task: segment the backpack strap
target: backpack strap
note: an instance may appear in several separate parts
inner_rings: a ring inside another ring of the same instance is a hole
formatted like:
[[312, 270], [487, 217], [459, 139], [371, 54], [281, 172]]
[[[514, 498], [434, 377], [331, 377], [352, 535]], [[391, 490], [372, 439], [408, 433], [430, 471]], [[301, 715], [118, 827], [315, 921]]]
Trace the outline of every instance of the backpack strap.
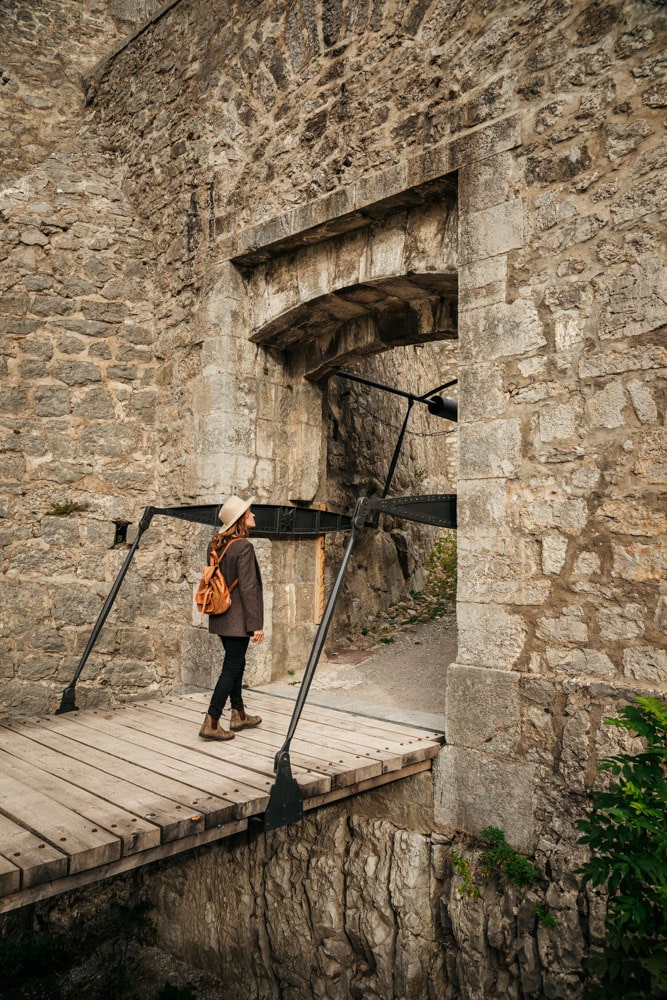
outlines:
[[[216, 561], [212, 551], [211, 555], [213, 556], [211, 563], [215, 565], [216, 569], [222, 572], [220, 568], [222, 559], [232, 544], [237, 541], [242, 540], [239, 538], [234, 538], [229, 541], [220, 554]], [[236, 587], [239, 582], [237, 578], [228, 588], [230, 592]]]

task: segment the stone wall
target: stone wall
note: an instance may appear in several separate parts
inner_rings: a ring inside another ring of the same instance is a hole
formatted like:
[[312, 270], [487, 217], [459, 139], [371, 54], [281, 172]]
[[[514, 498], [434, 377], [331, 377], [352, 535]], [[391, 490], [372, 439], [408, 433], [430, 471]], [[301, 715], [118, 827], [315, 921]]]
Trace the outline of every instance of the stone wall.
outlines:
[[[102, 4], [3, 4], [2, 159], [0, 254], [2, 261], [0, 320], [2, 380], [2, 604], [3, 610], [2, 709], [14, 713], [43, 710], [72, 676], [85, 640], [127, 549], [121, 535], [156, 490], [159, 457], [154, 444], [159, 381], [150, 256], [150, 233], [122, 193], [123, 171], [111, 155], [78, 133], [83, 107], [82, 75], [121, 34]], [[156, 579], [169, 578], [169, 544], [152, 542], [138, 561], [139, 577], [130, 582], [102, 640], [90, 679], [92, 698], [129, 686], [149, 693], [164, 681], [164, 664], [158, 663], [151, 620], [158, 616]], [[167, 628], [160, 643], [169, 648]]]
[[[458, 459], [460, 663], [449, 670], [447, 732], [440, 790], [441, 819], [473, 830], [493, 819], [529, 850], [543, 841], [572, 844], [573, 797], [591, 787], [603, 711], [637, 692], [665, 690], [665, 637], [664, 398], [664, 105], [665, 10], [640, 0], [475, 4], [417, 3], [303, 3], [253, 10], [180, 2], [99, 73], [94, 102], [100, 129], [114, 133], [128, 170], [127, 194], [165, 225], [156, 238], [158, 271], [186, 259], [210, 311], [205, 354], [212, 375], [241, 367], [258, 409], [243, 418], [249, 437], [225, 478], [245, 485], [259, 470], [251, 449], [262, 421], [275, 412], [287, 413], [288, 436], [301, 460], [280, 480], [285, 451], [266, 456], [261, 491], [283, 480], [291, 498], [324, 500], [320, 394], [295, 378], [295, 356], [317, 337], [299, 304], [328, 307], [338, 294], [337, 271], [327, 263], [316, 296], [284, 266], [308, 248], [330, 262], [342, 246], [350, 291], [379, 290], [385, 310], [390, 281], [408, 280], [408, 313], [415, 308], [406, 228], [397, 223], [406, 206], [457, 196], [458, 232], [455, 248], [429, 265], [443, 296], [455, 294], [446, 276], [455, 271], [460, 388]], [[363, 351], [367, 328], [342, 314], [336, 333], [348, 356], [354, 335]], [[212, 483], [220, 460], [215, 450], [193, 468], [193, 479]], [[564, 731], [581, 745], [575, 764], [557, 752]], [[259, 321], [265, 288], [271, 289], [270, 311]], [[260, 402], [265, 383], [274, 395], [267, 408]]]

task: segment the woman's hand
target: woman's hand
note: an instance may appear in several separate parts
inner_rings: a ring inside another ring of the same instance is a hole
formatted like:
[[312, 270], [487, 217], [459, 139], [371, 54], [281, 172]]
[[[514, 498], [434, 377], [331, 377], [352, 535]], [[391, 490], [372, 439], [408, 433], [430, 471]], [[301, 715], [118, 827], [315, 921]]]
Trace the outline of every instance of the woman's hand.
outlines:
[[254, 644], [259, 644], [263, 642], [264, 638], [264, 630], [255, 630], [252, 635], [251, 642]]

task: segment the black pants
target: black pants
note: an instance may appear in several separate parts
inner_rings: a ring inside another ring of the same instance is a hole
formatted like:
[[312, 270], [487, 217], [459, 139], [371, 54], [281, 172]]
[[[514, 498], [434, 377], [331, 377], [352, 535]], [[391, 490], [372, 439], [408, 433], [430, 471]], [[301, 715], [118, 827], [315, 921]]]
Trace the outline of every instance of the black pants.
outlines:
[[210, 703], [208, 714], [214, 719], [219, 719], [229, 696], [231, 707], [239, 711], [243, 711], [242, 688], [242, 682], [245, 665], [245, 659], [250, 637], [230, 637], [220, 636], [225, 651], [225, 655], [220, 676], [215, 687]]

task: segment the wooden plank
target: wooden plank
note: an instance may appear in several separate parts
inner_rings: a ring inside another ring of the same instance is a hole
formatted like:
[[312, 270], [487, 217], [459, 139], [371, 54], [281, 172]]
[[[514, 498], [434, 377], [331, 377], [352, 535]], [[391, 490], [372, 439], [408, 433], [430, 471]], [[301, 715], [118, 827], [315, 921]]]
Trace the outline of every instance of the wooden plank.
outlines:
[[[114, 740], [117, 753], [137, 759], [137, 754], [153, 753], [159, 773], [167, 773], [181, 781], [186, 781], [194, 793], [223, 797], [235, 804], [235, 818], [242, 818], [258, 814], [266, 809], [271, 780], [255, 772], [229, 764], [226, 760], [190, 751], [159, 737], [145, 733], [146, 719], [138, 720], [138, 730], [120, 725], [115, 719], [109, 720], [97, 716], [94, 722], [96, 733], [103, 733]], [[76, 721], [82, 728], [80, 739], [86, 743], [85, 718]]]
[[[341, 730], [335, 722], [314, 720], [302, 717], [298, 723], [297, 732], [305, 742], [323, 742], [333, 750], [344, 752], [352, 751], [361, 756], [370, 756], [375, 758], [384, 751], [393, 752], [399, 757], [403, 756], [402, 744], [393, 739], [365, 733], [362, 728], [353, 732]], [[289, 722], [288, 717], [278, 712], [272, 706], [262, 711], [263, 726], [269, 724], [274, 732], [286, 732]], [[419, 745], [425, 745], [421, 741]]]
[[163, 842], [174, 840], [205, 829], [205, 817], [198, 809], [198, 800], [189, 795], [189, 801], [181, 802], [162, 794], [151, 786], [152, 776], [131, 764], [125, 765], [116, 758], [102, 755], [57, 732], [50, 731], [45, 719], [38, 727], [23, 726], [16, 731], [40, 744], [56, 751], [66, 758], [70, 758], [69, 774], [76, 774], [75, 783], [80, 787], [102, 791], [107, 800], [121, 804], [129, 811], [148, 820], [161, 828]]
[[388, 773], [382, 774], [374, 778], [362, 781], [353, 786], [337, 790], [333, 790], [320, 796], [316, 796], [304, 801], [303, 808], [307, 811], [369, 791], [387, 784], [396, 782], [417, 773], [430, 770], [433, 765], [431, 759], [409, 765], [399, 772]]
[[[409, 762], [406, 758], [412, 753], [417, 753], [416, 759], [421, 759], [424, 749], [423, 745], [409, 750], [390, 742], [380, 747], [376, 739], [359, 734], [359, 739], [347, 740], [332, 726], [308, 722], [301, 719], [292, 743], [291, 756], [297, 760], [300, 753], [307, 752], [312, 755], [325, 753], [332, 762], [344, 769], [347, 763], [354, 760], [359, 768], [369, 761], [379, 762], [384, 770], [395, 770]], [[284, 740], [287, 729], [285, 717], [265, 710], [262, 725], [252, 731], [252, 738], [278, 748]], [[353, 776], [353, 780], [360, 780], [361, 776]]]
[[[389, 719], [378, 719], [341, 710], [331, 707], [314, 705], [307, 702], [303, 709], [302, 720], [331, 724], [341, 731], [356, 732], [360, 731], [378, 738], [389, 736], [395, 740], [432, 740], [442, 743], [444, 739], [444, 733], [432, 729], [395, 722]], [[261, 707], [265, 706], [290, 718], [293, 714], [294, 704], [289, 698], [260, 693], [253, 693], [253, 704]]]
[[15, 892], [20, 888], [21, 880], [21, 871], [16, 865], [0, 854], [0, 897], [8, 895]]
[[160, 860], [230, 837], [247, 829], [247, 820], [239, 820], [232, 823], [205, 830], [184, 839], [164, 844], [140, 854], [131, 855], [97, 869], [63, 877], [54, 881], [47, 881], [33, 888], [29, 888], [9, 896], [0, 898], [0, 914], [94, 883]]
[[[352, 748], [341, 749], [340, 744], [334, 751], [319, 734], [313, 738], [298, 734], [292, 742], [290, 753], [293, 774], [305, 794], [322, 794], [304, 784], [299, 773], [299, 768], [307, 765], [330, 774], [333, 788], [348, 784], [382, 771], [382, 762], [363, 754], [347, 751]], [[238, 733], [238, 743], [261, 753], [272, 761], [284, 742], [287, 727], [281, 724], [274, 728], [264, 721], [260, 727]], [[155, 703], [155, 712], [170, 715], [174, 713], [193, 712], [189, 708], [173, 704]]]
[[[96, 716], [94, 725], [116, 738], [170, 758], [174, 767], [184, 771], [194, 784], [194, 773], [201, 770], [209, 787], [221, 794], [210, 782], [215, 781], [228, 783], [234, 798], [240, 800], [244, 787], [256, 796], [259, 789], [265, 796], [274, 780], [273, 760], [264, 753], [258, 756], [251, 747], [244, 748], [230, 742], [200, 741], [195, 733], [197, 743], [193, 745], [193, 734], [189, 726], [175, 726], [171, 719], [157, 714], [149, 716], [146, 710], [122, 708], [105, 717]], [[330, 778], [325, 774], [304, 769], [299, 775], [300, 782], [311, 794], [320, 794], [330, 789]], [[248, 813], [248, 815], [264, 811], [265, 806]], [[79, 718], [80, 724], [86, 724], [85, 718]]]
[[29, 831], [0, 814], [0, 854], [19, 869], [21, 877], [21, 885], [24, 889], [57, 879], [67, 874], [68, 859], [62, 852], [37, 837]]
[[[400, 756], [404, 764], [417, 762], [427, 756], [435, 756], [439, 751], [443, 738], [434, 738], [428, 735], [397, 736], [390, 731], [369, 733], [364, 729], [363, 720], [359, 718], [357, 727], [349, 735], [359, 752], [375, 757], [381, 756], [385, 760], [391, 759], [386, 755]], [[318, 733], [333, 747], [349, 747], [347, 730], [341, 729], [337, 718], [328, 714], [321, 719], [302, 717], [296, 731], [307, 739]], [[279, 712], [271, 705], [264, 712], [267, 721], [287, 726], [286, 719], [290, 718]]]
[[[405, 737], [433, 739], [443, 742], [444, 732], [396, 721], [386, 718], [375, 718], [328, 706], [321, 706], [306, 702], [301, 718], [313, 721], [334, 721], [338, 728], [355, 732], [360, 727], [369, 733], [390, 733], [395, 737], [400, 735]], [[286, 696], [250, 689], [248, 697], [252, 704], [248, 711], [261, 713], [262, 708], [272, 707], [275, 711], [279, 711], [291, 718], [294, 708], [294, 700]], [[183, 701], [188, 700], [201, 711], [205, 712], [208, 705], [208, 696], [198, 693], [181, 696]]]
[[124, 754], [124, 747], [115, 739], [99, 731], [94, 727], [80, 727], [75, 720], [66, 717], [44, 720], [40, 724], [40, 731], [45, 728], [51, 729], [53, 735], [64, 735], [73, 742], [85, 747], [86, 758], [99, 769], [112, 774], [120, 774], [144, 787], [171, 798], [179, 804], [204, 816], [206, 827], [232, 821], [236, 817], [236, 803], [201, 790], [181, 780], [182, 775], [173, 768], [170, 761], [160, 755], [135, 749], [131, 763]]
[[[343, 749], [343, 744], [350, 750], [349, 739], [353, 740], [355, 746], [361, 752], [375, 749], [371, 756], [378, 758], [377, 750], [382, 747], [390, 754], [399, 752], [404, 762], [424, 759], [420, 749], [426, 745], [441, 745], [445, 735], [422, 730], [403, 727], [403, 732], [397, 733], [393, 724], [387, 723], [381, 728], [366, 725], [364, 717], [347, 715], [332, 709], [306, 707], [297, 727], [297, 734], [306, 739], [316, 731], [311, 727], [324, 726], [326, 730], [323, 734], [329, 746]], [[255, 708], [264, 718], [271, 718], [275, 721], [282, 717], [285, 733], [288, 728], [293, 706], [285, 699], [269, 696], [252, 701]], [[437, 754], [437, 748], [432, 755]]]
[[123, 808], [69, 782], [57, 774], [61, 769], [52, 758], [51, 766], [56, 773], [46, 768], [35, 766], [35, 754], [30, 752], [31, 742], [14, 734], [3, 735], [0, 753], [0, 772], [10, 776], [37, 791], [41, 791], [57, 801], [90, 820], [94, 826], [103, 828], [121, 840], [123, 854], [135, 853], [159, 845], [161, 838], [159, 827], [132, 815]]
[[96, 867], [119, 858], [121, 853], [120, 839], [107, 831], [93, 826], [90, 821], [46, 795], [27, 786], [5, 774], [0, 774], [0, 812], [19, 825], [24, 827], [65, 854], [69, 861], [68, 871], [72, 873]]
[[[199, 740], [197, 736], [200, 721], [198, 716], [197, 728], [194, 732], [198, 753], [214, 753], [225, 761], [238, 761], [242, 766], [257, 770], [270, 778], [270, 785], [274, 779], [273, 763], [278, 744], [267, 752], [266, 748], [254, 743], [250, 737], [256, 730], [240, 734], [243, 738], [219, 743]], [[164, 705], [164, 711], [151, 711], [150, 717], [143, 713], [138, 720], [145, 729], [147, 725], [183, 746], [193, 747], [193, 729], [184, 713], [188, 713], [194, 717], [194, 710], [186, 706]], [[336, 768], [316, 758], [302, 758], [293, 768], [294, 777], [309, 794], [320, 794], [330, 787], [328, 775], [335, 773]], [[125, 718], [125, 709], [119, 709], [117, 718]], [[142, 706], [142, 713], [149, 711]], [[326, 787], [317, 787], [326, 783]]]
[[[322, 748], [321, 740], [311, 744], [294, 740], [291, 756], [293, 775], [306, 795], [322, 794], [330, 788], [332, 779], [336, 783], [350, 783], [381, 772], [381, 765], [359, 754], [338, 754], [333, 760], [331, 752]], [[284, 741], [284, 731], [268, 736], [266, 732], [262, 735], [261, 730], [265, 728], [263, 723], [260, 727], [240, 733], [238, 739], [222, 744], [226, 768], [229, 755], [228, 748], [247, 764], [249, 754], [260, 754], [264, 772], [270, 776], [270, 785], [274, 780], [273, 763], [275, 754]], [[183, 711], [192, 712], [190, 708], [171, 703], [164, 707], [166, 712], [154, 711], [150, 729], [173, 736], [177, 732], [172, 721], [178, 712], [181, 722]], [[123, 709], [115, 716], [119, 721], [136, 719], [145, 729], [147, 708], [137, 718]], [[313, 775], [330, 775], [327, 787], [319, 787]], [[186, 740], [191, 743], [191, 731], [188, 726]], [[204, 749], [211, 744], [199, 742]]]

